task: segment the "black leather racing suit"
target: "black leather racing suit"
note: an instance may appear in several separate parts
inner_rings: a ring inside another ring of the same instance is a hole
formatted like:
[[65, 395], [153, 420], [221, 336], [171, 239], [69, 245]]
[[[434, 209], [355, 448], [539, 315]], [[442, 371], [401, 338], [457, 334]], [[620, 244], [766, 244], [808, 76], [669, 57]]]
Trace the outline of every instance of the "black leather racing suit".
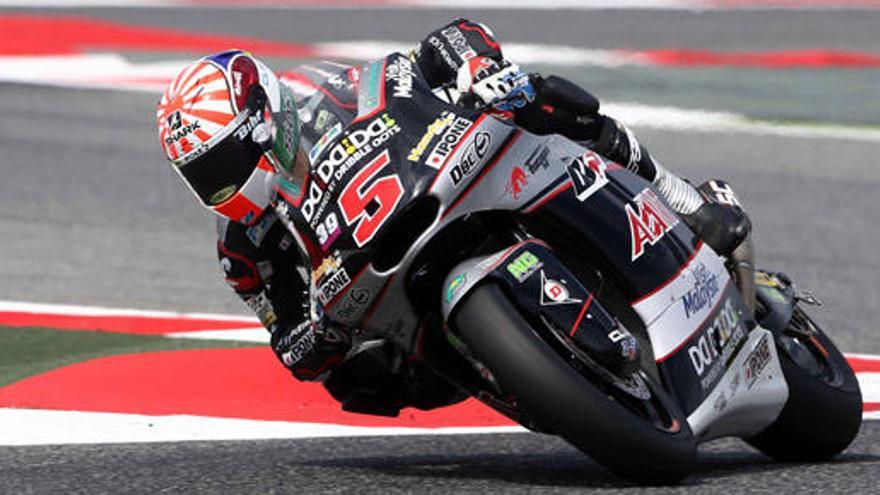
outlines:
[[[304, 267], [310, 266], [299, 254], [295, 239], [271, 209], [267, 210], [251, 227], [221, 218], [218, 222], [218, 255], [228, 283], [232, 288], [257, 315], [262, 323], [273, 334], [273, 339], [290, 332], [308, 319], [306, 285], [309, 275]], [[338, 366], [345, 358], [348, 346], [334, 338], [316, 341], [290, 369], [301, 380], [323, 379], [329, 390], [349, 410], [394, 415], [404, 404], [427, 408], [449, 403], [456, 393], [432, 381], [433, 397], [414, 398], [411, 390], [403, 397], [395, 390], [406, 387], [398, 373], [377, 369], [375, 359], [359, 362], [357, 371], [345, 370], [349, 362], [357, 362], [353, 355], [348, 358], [345, 366]], [[307, 153], [323, 134], [338, 122], [345, 126], [357, 113], [357, 69], [322, 63], [303, 67], [294, 72], [282, 73], [282, 80], [289, 82], [300, 103], [302, 123], [300, 149]], [[460, 66], [475, 56], [489, 57], [499, 62], [503, 60], [500, 46], [489, 29], [479, 23], [458, 19], [431, 33], [419, 43], [411, 55], [425, 80], [434, 88], [453, 85]], [[579, 141], [595, 141], [600, 138], [605, 118], [597, 114], [577, 129]], [[381, 389], [365, 400], [351, 389], [365, 390], [368, 386]], [[517, 115], [517, 123], [530, 129], [529, 121], [534, 117], [534, 110], [526, 120]], [[538, 115], [539, 131], [550, 132], [543, 115]], [[604, 153], [612, 158], [621, 153], [606, 146]], [[618, 156], [618, 162], [626, 163], [628, 156]], [[393, 403], [383, 410], [382, 401]]]

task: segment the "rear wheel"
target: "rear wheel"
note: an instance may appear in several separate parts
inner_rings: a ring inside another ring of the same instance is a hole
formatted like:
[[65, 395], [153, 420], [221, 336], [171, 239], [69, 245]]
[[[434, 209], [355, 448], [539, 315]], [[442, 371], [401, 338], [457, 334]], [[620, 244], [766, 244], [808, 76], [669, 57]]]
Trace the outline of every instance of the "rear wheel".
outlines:
[[861, 425], [863, 405], [859, 386], [853, 371], [837, 348], [815, 323], [799, 308], [795, 308], [792, 319], [785, 331], [775, 339], [782, 367], [789, 389], [789, 398], [780, 415], [773, 424], [748, 442], [773, 459], [787, 461], [815, 461], [827, 459], [843, 451], [854, 439]]
[[546, 343], [496, 285], [489, 284], [476, 288], [462, 304], [454, 319], [455, 328], [473, 355], [490, 370], [505, 392], [514, 396], [518, 407], [543, 431], [557, 434], [618, 475], [646, 483], [675, 483], [688, 474], [695, 464], [695, 441], [686, 419], [674, 402], [642, 370], [626, 377], [618, 377], [602, 369], [586, 355], [559, 349], [558, 342]]

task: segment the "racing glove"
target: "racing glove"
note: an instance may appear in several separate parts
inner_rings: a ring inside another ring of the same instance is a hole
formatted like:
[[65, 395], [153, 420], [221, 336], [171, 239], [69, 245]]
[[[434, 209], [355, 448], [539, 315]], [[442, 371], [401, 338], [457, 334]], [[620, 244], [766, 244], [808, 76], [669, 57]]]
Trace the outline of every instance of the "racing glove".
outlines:
[[456, 80], [456, 89], [463, 97], [461, 102], [467, 106], [490, 107], [500, 113], [509, 113], [523, 107], [535, 99], [535, 92], [528, 75], [520, 67], [505, 60], [499, 62], [488, 57], [478, 56], [468, 61], [458, 69]]
[[307, 320], [293, 327], [275, 329], [271, 337], [271, 347], [282, 364], [299, 380], [309, 381], [322, 380], [337, 365], [342, 362], [351, 346], [350, 336], [346, 333], [335, 329], [324, 319], [317, 321]]
[[576, 84], [557, 76], [543, 77], [534, 73], [528, 76], [536, 96], [532, 101], [515, 111], [515, 124], [537, 134], [561, 134], [576, 141], [596, 141], [601, 128], [601, 116], [598, 112], [600, 103], [593, 95]]

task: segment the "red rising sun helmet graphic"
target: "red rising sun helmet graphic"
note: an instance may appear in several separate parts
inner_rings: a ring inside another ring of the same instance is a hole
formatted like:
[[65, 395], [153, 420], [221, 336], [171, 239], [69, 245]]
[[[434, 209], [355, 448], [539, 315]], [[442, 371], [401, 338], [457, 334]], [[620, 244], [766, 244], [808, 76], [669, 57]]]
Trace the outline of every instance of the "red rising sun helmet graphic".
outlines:
[[291, 168], [298, 144], [299, 124], [293, 95], [264, 64], [246, 52], [233, 50], [203, 58], [183, 69], [163, 94], [157, 110], [157, 123], [161, 142], [167, 158], [202, 204], [218, 214], [240, 223], [252, 224], [270, 204], [272, 199], [271, 187], [277, 169], [284, 170]]

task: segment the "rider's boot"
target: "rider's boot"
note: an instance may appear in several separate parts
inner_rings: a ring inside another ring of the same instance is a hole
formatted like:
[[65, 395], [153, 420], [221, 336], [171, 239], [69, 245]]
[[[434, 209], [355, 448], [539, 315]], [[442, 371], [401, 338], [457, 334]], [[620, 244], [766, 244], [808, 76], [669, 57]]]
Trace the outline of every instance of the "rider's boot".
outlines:
[[718, 254], [728, 257], [747, 236], [751, 229], [751, 224], [729, 185], [720, 180], [709, 180], [696, 189], [692, 184], [670, 172], [652, 158], [649, 154], [638, 142], [630, 130], [613, 119], [606, 117], [602, 123], [599, 137], [593, 145], [593, 149], [653, 183], [669, 204], [695, 233]]
[[695, 188], [688, 182], [655, 163], [657, 174], [653, 182], [670, 205], [696, 234], [718, 254], [729, 256], [749, 234], [751, 227], [750, 219], [741, 208], [730, 186], [719, 180], [710, 180]]

